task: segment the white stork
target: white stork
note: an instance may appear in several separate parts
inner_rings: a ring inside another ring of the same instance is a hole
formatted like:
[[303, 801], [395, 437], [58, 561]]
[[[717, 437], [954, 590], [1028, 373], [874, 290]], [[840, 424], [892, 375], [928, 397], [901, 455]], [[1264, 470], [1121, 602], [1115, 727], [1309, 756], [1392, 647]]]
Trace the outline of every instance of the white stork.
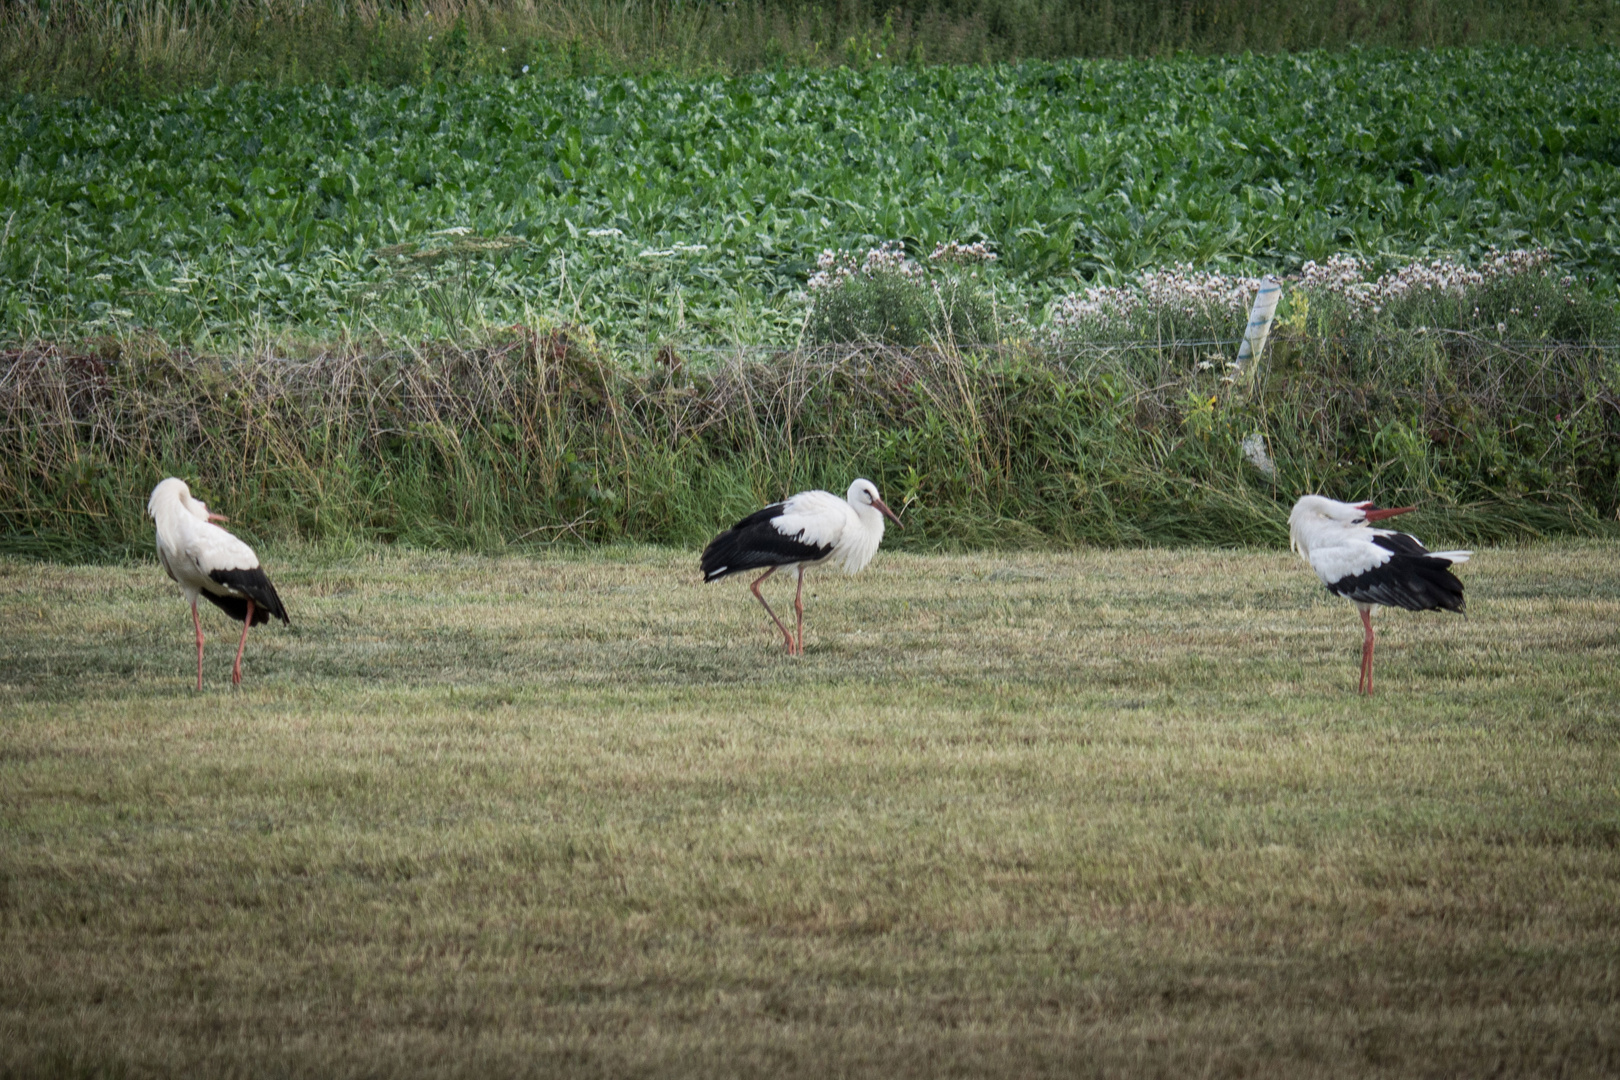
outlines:
[[[707, 583], [731, 574], [765, 567], [765, 573], [751, 583], [751, 590], [784, 635], [789, 655], [803, 655], [803, 620], [802, 583], [805, 569], [835, 557], [849, 574], [857, 573], [869, 563], [882, 541], [886, 517], [900, 527], [900, 520], [879, 496], [876, 486], [864, 478], [853, 481], [844, 499], [823, 490], [805, 491], [751, 514], [714, 538], [703, 552], [700, 563]], [[797, 615], [797, 642], [760, 593], [760, 585], [777, 570], [793, 569], [798, 580], [794, 605]]]
[[1296, 502], [1290, 516], [1291, 547], [1310, 564], [1330, 592], [1355, 602], [1365, 627], [1359, 692], [1371, 695], [1374, 637], [1370, 616], [1375, 605], [1397, 606], [1410, 610], [1465, 611], [1462, 582], [1448, 570], [1452, 565], [1468, 561], [1472, 551], [1429, 552], [1415, 537], [1392, 530], [1371, 527], [1371, 523], [1409, 512], [1415, 508], [1374, 509], [1371, 502], [1347, 503], [1316, 495], [1305, 495]]
[[229, 520], [222, 515], [210, 513], [204, 503], [192, 496], [185, 481], [171, 477], [157, 484], [148, 502], [148, 513], [155, 520], [158, 556], [170, 578], [178, 583], [191, 607], [196, 635], [197, 657], [197, 690], [201, 690], [204, 639], [197, 608], [198, 596], [205, 597], [232, 618], [242, 620], [243, 627], [232, 673], [233, 686], [241, 684], [241, 664], [249, 627], [268, 622], [272, 614], [290, 626], [290, 619], [251, 547], [212, 522]]

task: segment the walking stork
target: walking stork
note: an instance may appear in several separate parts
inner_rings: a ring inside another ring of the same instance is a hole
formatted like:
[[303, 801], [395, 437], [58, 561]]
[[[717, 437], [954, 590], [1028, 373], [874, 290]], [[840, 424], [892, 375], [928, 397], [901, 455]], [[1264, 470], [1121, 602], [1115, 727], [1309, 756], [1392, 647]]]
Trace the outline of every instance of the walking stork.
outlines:
[[[705, 583], [736, 573], [765, 567], [765, 573], [751, 583], [751, 590], [784, 635], [788, 655], [803, 655], [803, 619], [802, 586], [805, 569], [833, 558], [841, 562], [847, 574], [853, 574], [866, 567], [878, 548], [884, 533], [886, 517], [900, 527], [900, 520], [879, 496], [876, 486], [864, 478], [853, 481], [844, 499], [820, 489], [803, 492], [751, 514], [714, 538], [702, 553], [701, 562]], [[760, 585], [778, 570], [793, 570], [796, 576], [797, 642], [760, 593]]]
[[249, 627], [268, 622], [272, 615], [290, 626], [289, 617], [251, 547], [214, 523], [229, 520], [222, 515], [211, 513], [203, 502], [193, 497], [186, 482], [171, 476], [158, 484], [149, 498], [148, 512], [155, 522], [158, 554], [168, 576], [178, 583], [191, 607], [196, 635], [197, 659], [197, 690], [202, 690], [204, 638], [197, 609], [198, 597], [206, 598], [233, 619], [242, 620], [243, 627], [232, 673], [233, 686], [241, 684], [241, 664]]
[[1414, 537], [1396, 531], [1372, 527], [1371, 523], [1409, 512], [1415, 508], [1374, 509], [1371, 502], [1347, 503], [1316, 495], [1305, 495], [1296, 502], [1289, 519], [1292, 548], [1311, 565], [1330, 592], [1355, 602], [1366, 630], [1358, 692], [1372, 694], [1374, 637], [1370, 616], [1375, 605], [1397, 606], [1410, 610], [1465, 611], [1462, 582], [1449, 571], [1450, 566], [1468, 561], [1471, 551], [1430, 552]]

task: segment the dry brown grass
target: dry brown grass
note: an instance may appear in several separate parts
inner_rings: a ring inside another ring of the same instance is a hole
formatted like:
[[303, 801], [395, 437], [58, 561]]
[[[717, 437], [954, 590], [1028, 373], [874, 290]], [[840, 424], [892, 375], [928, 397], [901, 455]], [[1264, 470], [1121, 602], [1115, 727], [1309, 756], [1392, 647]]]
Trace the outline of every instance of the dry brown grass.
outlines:
[[0, 560], [0, 1070], [9, 1075], [1485, 1075], [1601, 1075], [1620, 1069], [1620, 753], [1620, 575], [1612, 543], [1487, 550], [1468, 567], [1469, 618], [1380, 613], [1379, 696], [1354, 697], [1359, 623], [1283, 553], [1148, 551], [925, 558], [885, 554], [861, 577], [814, 576], [806, 658], [779, 657], [743, 584], [697, 586], [692, 555], [651, 549], [507, 560], [373, 551], [339, 560], [294, 550], [268, 558], [295, 627], [255, 632], [243, 693], [228, 692], [229, 626], [213, 616], [207, 692], [189, 692], [189, 614], [153, 566], [70, 568]]
[[386, 83], [526, 71], [568, 75], [655, 70], [742, 72], [785, 65], [978, 63], [1035, 57], [1160, 55], [1368, 46], [1419, 48], [1489, 44], [1589, 46], [1611, 44], [1620, 33], [1620, 21], [1605, 0], [1546, 3], [1535, 0], [1290, 0], [1209, 0], [1193, 6], [1178, 0], [1135, 0], [1127, 4], [1076, 3], [1065, 0], [956, 0], [950, 3], [898, 4], [845, 0], [835, 5], [766, 0], [695, 3], [679, 0], [8, 0], [0, 6], [0, 88], [19, 92], [168, 94], [178, 87], [253, 80], [286, 83], [371, 79]]

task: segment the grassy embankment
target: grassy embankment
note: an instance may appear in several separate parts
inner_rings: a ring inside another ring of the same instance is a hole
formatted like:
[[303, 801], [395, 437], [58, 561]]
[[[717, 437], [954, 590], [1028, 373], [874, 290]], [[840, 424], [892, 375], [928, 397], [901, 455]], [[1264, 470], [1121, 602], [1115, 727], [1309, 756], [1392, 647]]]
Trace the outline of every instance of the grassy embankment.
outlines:
[[693, 545], [762, 503], [814, 485], [841, 492], [857, 474], [871, 477], [912, 522], [893, 542], [913, 549], [1187, 543], [1283, 545], [1288, 506], [1305, 490], [1425, 507], [1434, 526], [1467, 543], [1561, 533], [1612, 534], [1620, 503], [1620, 377], [1612, 350], [1510, 347], [1461, 335], [1318, 339], [1282, 326], [1259, 376], [1234, 378], [1208, 348], [1111, 346], [1082, 351], [992, 353], [842, 348], [732, 359], [712, 368], [685, 368], [674, 351], [640, 372], [561, 333], [508, 337], [483, 348], [227, 363], [169, 352], [79, 353], [37, 349], [5, 355], [0, 382], [0, 551], [59, 559], [119, 559], [150, 548], [145, 496], [163, 475], [184, 476], [208, 502], [228, 508], [254, 542], [302, 539], [340, 545], [382, 540], [498, 551], [557, 542], [636, 540]]
[[[1468, 618], [1382, 613], [1376, 698], [1353, 695], [1360, 629], [1353, 612], [1286, 553], [1131, 551], [929, 558], [883, 553], [861, 578], [812, 577], [807, 657], [783, 659], [742, 582], [699, 587], [691, 554], [644, 549], [505, 560], [369, 550], [338, 561], [298, 548], [265, 551], [295, 624], [254, 633], [243, 693], [227, 691], [232, 628], [209, 610], [208, 690], [192, 693], [189, 614], [155, 566], [75, 568], [0, 561], [0, 1071], [8, 1075], [942, 1075], [1612, 1075], [1620, 1066], [1620, 791], [1620, 576], [1613, 543], [1485, 550], [1467, 568]], [[1411, 526], [1436, 543], [1455, 540], [1418, 516]]]
[[729, 74], [778, 66], [974, 63], [1078, 56], [1131, 56], [1383, 46], [1406, 48], [1490, 44], [1587, 46], [1620, 42], [1620, 12], [1604, 0], [1216, 0], [1195, 5], [1173, 0], [1097, 4], [1071, 0], [944, 0], [907, 4], [855, 0], [834, 5], [787, 0], [696, 3], [650, 0], [253, 0], [14, 0], [0, 8], [0, 90], [76, 94], [171, 93], [175, 88], [241, 81], [395, 84], [482, 74], [594, 74], [665, 70]]

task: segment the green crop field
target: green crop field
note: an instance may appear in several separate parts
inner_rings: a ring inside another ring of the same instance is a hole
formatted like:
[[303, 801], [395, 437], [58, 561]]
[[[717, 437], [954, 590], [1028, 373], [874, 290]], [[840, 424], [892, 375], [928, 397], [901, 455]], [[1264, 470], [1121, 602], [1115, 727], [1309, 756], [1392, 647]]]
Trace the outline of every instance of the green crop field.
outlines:
[[[700, 586], [693, 553], [644, 548], [507, 560], [365, 548], [340, 559], [291, 547], [264, 551], [294, 623], [254, 631], [241, 693], [228, 690], [234, 628], [205, 604], [208, 688], [195, 694], [190, 613], [155, 564], [74, 568], [0, 559], [0, 1068], [5, 1076], [1486, 1076], [1612, 1077], [1620, 1064], [1620, 566], [1612, 542], [1485, 549], [1467, 567], [1468, 617], [1381, 612], [1377, 696], [1355, 696], [1360, 622], [1287, 552], [1133, 551], [922, 557], [883, 552], [861, 577], [811, 573], [806, 657], [788, 660], [742, 581]], [[1425, 540], [1452, 539], [1414, 517]]]
[[1361, 51], [1263, 57], [1037, 63], [967, 68], [787, 69], [731, 78], [668, 75], [571, 79], [496, 76], [397, 88], [245, 85], [107, 102], [12, 95], [0, 108], [0, 338], [61, 340], [139, 334], [226, 351], [244, 343], [460, 336], [495, 325], [583, 322], [605, 340], [770, 345], [796, 340], [806, 318], [805, 284], [820, 251], [902, 239], [925, 254], [936, 242], [986, 240], [1000, 256], [988, 279], [1014, 324], [1040, 324], [1053, 296], [1172, 263], [1285, 271], [1344, 252], [1384, 262], [1437, 254], [1476, 259], [1487, 247], [1542, 247], [1612, 301], [1620, 253], [1620, 51], [1492, 48], [1415, 53]]

